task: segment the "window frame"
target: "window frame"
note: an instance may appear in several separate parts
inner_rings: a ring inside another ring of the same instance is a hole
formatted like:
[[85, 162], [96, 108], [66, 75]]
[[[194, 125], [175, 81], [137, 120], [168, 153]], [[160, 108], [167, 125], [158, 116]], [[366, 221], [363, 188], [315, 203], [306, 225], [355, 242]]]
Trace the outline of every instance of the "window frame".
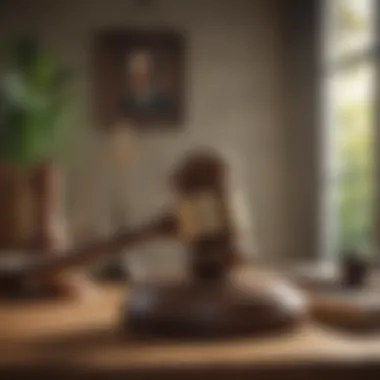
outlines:
[[[329, 84], [332, 78], [372, 60], [374, 67], [374, 89], [371, 100], [373, 113], [371, 126], [373, 139], [373, 187], [374, 199], [372, 221], [373, 233], [380, 224], [380, 205], [379, 200], [380, 166], [378, 162], [380, 155], [377, 148], [380, 144], [380, 133], [377, 128], [380, 118], [380, 112], [376, 110], [376, 102], [380, 100], [379, 89], [380, 67], [379, 63], [380, 49], [380, 31], [379, 22], [380, 18], [377, 14], [380, 10], [379, 1], [373, 0], [373, 39], [372, 44], [364, 49], [358, 49], [334, 59], [328, 58], [328, 42], [331, 35], [331, 14], [327, 10], [331, 6], [332, 0], [323, 0], [320, 10], [320, 22], [319, 61], [321, 80], [319, 91], [321, 101], [322, 127], [320, 150], [321, 167], [322, 171], [321, 182], [320, 203], [321, 207], [320, 224], [320, 242], [323, 258], [329, 261], [335, 260], [339, 242], [338, 233], [339, 224], [338, 217], [338, 187], [337, 183], [339, 174], [333, 172], [332, 167], [336, 167], [333, 162], [334, 158], [333, 146], [336, 132], [331, 127], [331, 110], [326, 106], [331, 100], [326, 98]], [[371, 243], [373, 247], [379, 246], [380, 240], [376, 242], [376, 234], [372, 233]]]

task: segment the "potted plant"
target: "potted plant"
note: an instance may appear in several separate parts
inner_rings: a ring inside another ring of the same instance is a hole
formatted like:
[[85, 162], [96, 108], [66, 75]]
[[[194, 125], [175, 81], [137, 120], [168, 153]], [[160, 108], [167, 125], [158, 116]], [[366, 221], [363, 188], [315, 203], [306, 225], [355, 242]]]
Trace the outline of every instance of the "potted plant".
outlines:
[[69, 79], [68, 71], [60, 65], [58, 61], [34, 40], [30, 38], [20, 38], [8, 44], [2, 53], [0, 64], [0, 182], [0, 249], [41, 248], [48, 248], [50, 222], [59, 201], [59, 171], [55, 163], [54, 157], [68, 127], [68, 99], [67, 86]]

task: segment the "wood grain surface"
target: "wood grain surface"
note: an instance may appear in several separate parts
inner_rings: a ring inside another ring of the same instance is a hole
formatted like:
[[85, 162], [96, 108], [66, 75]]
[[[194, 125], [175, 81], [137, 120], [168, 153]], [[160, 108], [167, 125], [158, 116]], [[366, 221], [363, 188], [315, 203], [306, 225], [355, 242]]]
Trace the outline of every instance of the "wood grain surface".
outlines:
[[380, 336], [360, 337], [350, 336], [327, 329], [310, 321], [290, 332], [277, 336], [206, 342], [154, 341], [141, 340], [118, 329], [123, 304], [128, 291], [122, 288], [101, 286], [85, 299], [68, 301], [12, 304], [4, 301], [0, 302], [0, 374], [20, 374], [32, 374], [48, 378], [54, 373], [57, 378], [83, 378], [86, 373], [92, 378], [102, 374], [108, 378], [129, 375], [133, 378], [164, 378], [170, 374], [185, 378], [189, 375], [210, 377], [214, 375], [220, 378], [243, 378], [258, 374], [263, 378], [288, 375], [292, 378], [320, 378], [324, 370], [335, 378], [345, 375], [347, 379], [360, 374], [380, 374]]

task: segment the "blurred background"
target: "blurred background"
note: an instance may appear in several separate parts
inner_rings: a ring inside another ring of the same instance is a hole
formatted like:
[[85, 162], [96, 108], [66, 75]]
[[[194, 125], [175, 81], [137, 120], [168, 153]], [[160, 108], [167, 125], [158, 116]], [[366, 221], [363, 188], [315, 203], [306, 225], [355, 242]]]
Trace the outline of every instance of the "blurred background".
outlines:
[[[286, 0], [196, 0], [188, 1], [166, 0], [0, 0], [0, 38], [4, 46], [14, 46], [14, 39], [29, 37], [61, 67], [71, 72], [65, 91], [68, 106], [63, 113], [67, 117], [56, 149], [40, 134], [38, 146], [32, 155], [14, 154], [17, 147], [4, 155], [3, 162], [20, 161], [14, 157], [23, 157], [28, 166], [52, 157], [60, 172], [60, 184], [53, 219], [45, 216], [45, 223], [57, 225], [54, 246], [71, 245], [100, 236], [106, 236], [122, 227], [131, 226], [156, 214], [171, 198], [167, 185], [167, 176], [171, 167], [190, 149], [198, 146], [215, 147], [229, 156], [238, 174], [236, 181], [244, 194], [245, 231], [252, 254], [273, 261], [289, 258], [335, 258], [345, 247], [374, 252], [379, 241], [375, 233], [379, 224], [378, 179], [375, 163], [378, 142], [377, 123], [378, 44], [380, 37], [377, 16], [379, 4], [374, 0]], [[181, 101], [183, 110], [174, 127], [166, 125], [166, 118], [147, 129], [127, 117], [113, 120], [99, 119], [99, 107], [110, 99], [114, 88], [106, 83], [118, 83], [110, 52], [97, 55], [98, 37], [113, 31], [153, 35], [169, 30], [181, 39], [181, 89], [172, 96]], [[16, 97], [32, 116], [27, 120], [25, 111], [12, 125], [23, 126], [15, 139], [20, 142], [20, 136], [32, 136], [35, 126], [43, 123], [36, 116], [51, 100], [51, 87], [46, 91], [27, 82], [36, 93], [26, 91], [27, 97]], [[20, 73], [20, 65], [8, 65], [14, 61], [4, 58], [2, 62], [2, 86], [14, 95], [22, 86], [9, 75], [11, 67]], [[173, 264], [179, 248], [166, 246], [154, 246], [154, 250], [166, 250], [166, 259], [158, 260], [147, 254], [152, 266]], [[113, 144], [111, 136], [123, 142], [121, 150], [128, 153], [116, 162], [110, 162], [109, 144]], [[32, 78], [47, 78], [39, 68], [52, 66], [36, 59]], [[112, 125], [119, 123], [133, 134], [115, 134]], [[3, 193], [1, 201], [3, 211], [9, 202]], [[10, 144], [4, 131], [2, 150]], [[3, 112], [2, 127], [11, 125]], [[33, 103], [41, 95], [42, 103]]]

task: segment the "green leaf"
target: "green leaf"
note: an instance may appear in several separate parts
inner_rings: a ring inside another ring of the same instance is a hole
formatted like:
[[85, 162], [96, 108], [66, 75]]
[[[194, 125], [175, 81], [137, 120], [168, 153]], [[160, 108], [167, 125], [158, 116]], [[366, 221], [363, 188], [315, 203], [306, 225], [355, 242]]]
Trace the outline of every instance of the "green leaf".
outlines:
[[56, 59], [39, 46], [37, 42], [29, 38], [23, 38], [11, 42], [5, 50], [7, 54], [3, 55], [4, 61], [1, 65], [7, 68], [4, 85], [0, 92], [0, 159], [29, 163], [37, 161], [48, 155], [55, 154], [55, 149], [61, 142], [61, 130], [67, 129], [68, 124], [66, 118], [69, 101], [66, 86], [70, 78], [70, 72], [65, 68], [61, 67]]

